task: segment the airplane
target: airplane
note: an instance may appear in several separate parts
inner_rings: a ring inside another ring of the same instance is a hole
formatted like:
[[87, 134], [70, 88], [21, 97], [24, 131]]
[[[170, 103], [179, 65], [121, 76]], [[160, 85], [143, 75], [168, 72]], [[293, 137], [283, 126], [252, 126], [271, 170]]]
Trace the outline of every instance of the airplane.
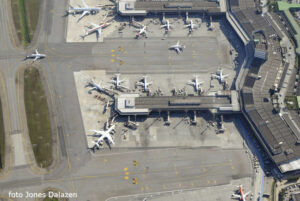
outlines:
[[143, 76], [143, 82], [137, 82], [137, 85], [143, 86], [144, 90], [145, 91], [149, 91], [149, 86], [153, 83], [151, 82], [147, 82], [147, 76]]
[[99, 92], [102, 92], [111, 91], [111, 90], [101, 85], [102, 81], [99, 81], [98, 85], [97, 83], [94, 83], [96, 82], [92, 79], [88, 82], [88, 86], [92, 87], [89, 91], [95, 90]]
[[136, 38], [138, 38], [142, 35], [146, 35], [144, 36], [147, 37], [147, 30], [146, 32], [147, 26], [143, 25], [143, 27], [139, 29], [137, 29], [138, 33], [137, 32]]
[[102, 143], [104, 139], [108, 140], [109, 143], [114, 144], [115, 144], [110, 133], [114, 130], [115, 130], [115, 125], [113, 125], [108, 128], [109, 129], [103, 130], [89, 130], [95, 133], [91, 136], [97, 137], [95, 136], [101, 136], [96, 140], [91, 142], [93, 143], [93, 144], [99, 148], [100, 148], [99, 142], [100, 143]]
[[141, 28], [135, 30], [138, 32], [136, 36], [136, 40], [137, 39], [142, 35], [144, 35], [147, 39], [147, 30], [148, 26], [146, 25], [144, 25], [138, 22], [134, 21], [134, 22], [138, 24]]
[[184, 47], [185, 49], [185, 45], [180, 44], [180, 40], [179, 42], [178, 40], [176, 44], [171, 46], [170, 49], [172, 49], [176, 50], [177, 54], [179, 54], [183, 49]]
[[114, 79], [109, 82], [114, 84], [116, 89], [118, 89], [122, 88], [129, 89], [127, 87], [120, 85], [126, 81], [124, 80], [120, 80], [120, 74], [115, 74], [115, 75]]
[[89, 22], [90, 25], [91, 23], [92, 28], [89, 29], [85, 31], [85, 35], [80, 36], [83, 38], [81, 39], [83, 39], [89, 35], [95, 32], [96, 32], [96, 35], [97, 41], [100, 36], [101, 38], [102, 30], [102, 29], [110, 25], [110, 23], [107, 23], [105, 22], [99, 25], [97, 25], [93, 23]]
[[79, 7], [81, 6], [74, 8], [76, 7], [70, 6], [68, 12], [67, 10], [67, 14], [72, 14], [74, 15], [78, 13], [82, 13], [82, 14], [77, 21], [78, 22], [85, 16], [89, 14], [95, 14], [99, 12], [101, 8], [94, 7], [90, 7], [86, 4], [84, 0], [82, 0], [82, 3], [84, 7]]
[[213, 78], [220, 79], [218, 80], [222, 83], [225, 82], [225, 78], [229, 76], [229, 74], [225, 74], [224, 76], [223, 71], [222, 69], [218, 69], [216, 74], [212, 74], [212, 78]]
[[186, 28], [190, 28], [189, 29], [190, 34], [196, 27], [191, 19], [190, 22], [186, 25], [185, 26]]
[[161, 28], [165, 28], [167, 34], [170, 30], [170, 28], [172, 28], [173, 24], [172, 26], [169, 22], [169, 20], [166, 20], [165, 24], [161, 26]]
[[35, 49], [35, 53], [31, 54], [32, 55], [28, 55], [27, 54], [26, 59], [30, 58], [34, 58], [33, 62], [34, 62], [38, 59], [41, 59], [46, 57], [46, 55], [44, 54], [40, 54], [37, 49]]
[[234, 194], [232, 194], [232, 197], [237, 198], [241, 201], [246, 201], [246, 197], [249, 195], [250, 191], [244, 194], [242, 187], [242, 185], [240, 185], [239, 187], [238, 185], [240, 195]]
[[84, 78], [88, 81], [86, 86], [88, 86], [92, 88], [88, 91], [91, 92], [93, 90], [95, 90], [99, 92], [103, 92], [110, 91], [112, 92], [112, 90], [109, 90], [111, 89], [105, 87], [101, 84], [102, 82], [103, 81], [99, 81], [98, 85], [93, 78], [89, 78], [89, 76], [88, 76], [83, 73], [81, 73]]
[[195, 90], [198, 91], [200, 90], [199, 86], [205, 82], [203, 80], [202, 82], [198, 80], [199, 75], [198, 77], [198, 75], [193, 76], [196, 77], [191, 81], [190, 81], [186, 83], [192, 86], [194, 86]]

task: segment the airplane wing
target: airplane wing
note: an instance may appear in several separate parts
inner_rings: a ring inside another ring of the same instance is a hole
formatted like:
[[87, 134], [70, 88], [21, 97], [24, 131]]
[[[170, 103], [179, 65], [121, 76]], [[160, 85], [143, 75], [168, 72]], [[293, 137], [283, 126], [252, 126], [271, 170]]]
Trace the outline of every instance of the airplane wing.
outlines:
[[215, 74], [210, 75], [214, 78], [218, 78], [219, 79], [221, 77]]
[[34, 63], [38, 58], [39, 60], [39, 57], [35, 57], [33, 61]]
[[85, 8], [87, 8], [88, 7], [86, 3], [85, 4], [84, 0], [82, 0], [82, 3]]
[[115, 144], [110, 134], [107, 136], [106, 136], [110, 143], [111, 142], [113, 144]]
[[101, 37], [102, 32], [102, 28], [99, 28], [96, 33], [97, 41], [99, 37]]
[[144, 86], [144, 83], [140, 82], [135, 83], [140, 86]]
[[181, 41], [177, 41], [176, 46], [179, 46], [180, 42]]
[[[100, 80], [98, 84], [98, 86], [101, 86], [102, 81]], [[106, 87], [102, 87], [100, 88], [104, 88]]]
[[84, 11], [77, 21], [78, 22], [86, 15], [90, 12], [88, 11]]
[[246, 193], [243, 195], [246, 197], [249, 195], [250, 191]]
[[106, 133], [103, 131], [98, 130], [94, 130], [90, 129], [92, 130], [88, 130], [97, 134], [104, 135]]
[[232, 197], [237, 198], [239, 198], [240, 200], [241, 196], [236, 194], [232, 194]]
[[194, 86], [196, 84], [194, 82], [188, 81], [187, 84], [190, 85]]
[[225, 74], [224, 76], [223, 74], [223, 78], [225, 78], [229, 76], [229, 74]]
[[177, 48], [174, 49], [178, 52], [176, 53], [179, 53], [181, 52], [180, 48], [177, 47]]

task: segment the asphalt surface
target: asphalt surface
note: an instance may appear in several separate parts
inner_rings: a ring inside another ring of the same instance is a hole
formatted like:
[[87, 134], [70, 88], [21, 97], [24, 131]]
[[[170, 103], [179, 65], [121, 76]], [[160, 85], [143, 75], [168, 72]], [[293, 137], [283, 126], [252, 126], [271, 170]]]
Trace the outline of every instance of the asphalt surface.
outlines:
[[[109, 73], [134, 73], [138, 72], [157, 73], [179, 73], [208, 71], [215, 71], [222, 62], [222, 55], [214, 50], [215, 43], [213, 38], [181, 38], [182, 42], [191, 47], [186, 49], [183, 54], [179, 55], [172, 51], [168, 51], [167, 47], [178, 40], [176, 38], [163, 41], [155, 38], [133, 42], [127, 39], [117, 40], [107, 40], [103, 43], [69, 43], [65, 44], [66, 20], [63, 16], [68, 2], [59, 0], [47, 1], [41, 1], [41, 13], [38, 32], [32, 46], [27, 50], [16, 49], [9, 38], [12, 30], [8, 17], [7, 0], [0, 0], [0, 46], [0, 68], [3, 79], [4, 95], [9, 107], [9, 113], [6, 117], [10, 122], [7, 126], [10, 135], [18, 135], [10, 140], [12, 161], [6, 174], [0, 181], [0, 196], [8, 197], [8, 191], [25, 192], [40, 192], [48, 188], [54, 188], [64, 192], [78, 193], [78, 198], [69, 200], [105, 200], [111, 197], [117, 197], [122, 195], [139, 194], [161, 191], [170, 191], [187, 188], [211, 186], [229, 183], [231, 180], [251, 176], [252, 171], [250, 162], [243, 149], [230, 150], [214, 148], [201, 148], [193, 149], [185, 148], [163, 149], [123, 149], [104, 152], [95, 157], [87, 148], [74, 79], [73, 72], [85, 69], [105, 69]], [[37, 171], [29, 156], [31, 147], [24, 143], [26, 133], [25, 116], [23, 112], [23, 102], [20, 97], [20, 86], [16, 80], [20, 76], [19, 69], [26, 64], [30, 65], [32, 61], [23, 61], [25, 55], [37, 48], [48, 57], [38, 61], [34, 64], [41, 67], [49, 97], [53, 122], [56, 128], [56, 137], [58, 143], [57, 164], [45, 175]], [[15, 146], [17, 141], [23, 141], [23, 146]], [[195, 65], [209, 62], [210, 66]], [[207, 49], [201, 48], [206, 43]], [[138, 161], [138, 164], [134, 165], [134, 160]]]

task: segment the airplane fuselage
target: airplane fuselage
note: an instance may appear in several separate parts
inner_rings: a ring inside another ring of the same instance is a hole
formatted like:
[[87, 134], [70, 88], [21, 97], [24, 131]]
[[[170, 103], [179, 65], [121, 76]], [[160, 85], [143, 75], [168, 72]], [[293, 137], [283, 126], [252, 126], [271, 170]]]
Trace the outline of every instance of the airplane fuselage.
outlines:
[[75, 13], [81, 13], [85, 11], [92, 12], [96, 13], [100, 11], [100, 8], [94, 8], [90, 7], [92, 8], [69, 8], [69, 11], [67, 12], [72, 13], [72, 12]]
[[98, 26], [91, 29], [87, 30], [87, 34], [86, 32], [87, 35], [91, 34], [96, 31], [105, 27], [109, 25], [108, 23], [104, 23], [104, 24]]
[[144, 27], [140, 29], [137, 35], [138, 37], [143, 34], [146, 33], [146, 26], [142, 26]]
[[190, 26], [190, 31], [193, 31], [194, 27], [193, 21], [191, 19]]
[[28, 55], [27, 58], [43, 58], [47, 56], [44, 54], [30, 54], [32, 55]]
[[239, 189], [241, 197], [240, 200], [242, 201], [246, 201], [244, 193], [242, 188], [240, 185]]

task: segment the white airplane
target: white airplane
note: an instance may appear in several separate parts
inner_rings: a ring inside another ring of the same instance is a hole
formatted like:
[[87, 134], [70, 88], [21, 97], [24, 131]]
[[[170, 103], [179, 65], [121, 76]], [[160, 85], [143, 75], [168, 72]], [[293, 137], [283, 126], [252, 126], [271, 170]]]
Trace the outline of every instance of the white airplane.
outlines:
[[99, 136], [101, 136], [96, 140], [91, 142], [93, 143], [93, 144], [99, 148], [100, 147], [99, 143], [101, 143], [102, 145], [103, 140], [107, 139], [109, 143], [114, 144], [115, 144], [110, 133], [115, 129], [115, 125], [110, 126], [107, 130], [89, 130], [95, 133], [93, 135], [94, 137]]
[[38, 59], [41, 59], [46, 57], [46, 55], [44, 54], [40, 54], [37, 49], [35, 49], [35, 53], [31, 54], [32, 55], [28, 55], [27, 54], [26, 59], [30, 58], [34, 58], [33, 62], [34, 62]]
[[137, 29], [138, 33], [137, 32], [136, 38], [138, 38], [142, 35], [145, 35], [143, 36], [147, 37], [147, 30], [146, 32], [147, 26], [143, 25], [143, 27], [139, 29]]
[[249, 195], [250, 191], [244, 194], [242, 187], [242, 185], [240, 185], [239, 187], [238, 185], [240, 195], [234, 194], [232, 194], [232, 197], [237, 198], [241, 201], [246, 201], [246, 197]]
[[193, 80], [186, 83], [189, 85], [194, 86], [195, 90], [198, 91], [200, 90], [199, 86], [205, 82], [203, 81], [199, 81], [198, 78], [200, 76], [196, 75], [195, 75]]
[[69, 6], [69, 11], [68, 9], [67, 14], [72, 14], [74, 15], [78, 13], [82, 13], [78, 20], [76, 21], [78, 22], [85, 16], [89, 14], [95, 14], [97, 13], [102, 9], [98, 7], [90, 7], [83, 1], [85, 0], [82, 0], [83, 7], [76, 7], [76, 8], [72, 6]]
[[143, 82], [137, 82], [137, 85], [143, 86], [144, 90], [145, 91], [149, 91], [149, 86], [153, 83], [151, 82], [147, 82], [147, 76], [143, 76], [142, 80], [143, 78]]
[[220, 79], [218, 80], [222, 83], [225, 82], [225, 78], [229, 76], [229, 74], [225, 74], [224, 76], [223, 71], [222, 69], [218, 69], [216, 74], [212, 74], [212, 78], [213, 78]]
[[138, 22], [134, 21], [134, 22], [138, 24], [141, 28], [136, 29], [137, 33], [138, 32], [136, 36], [136, 40], [137, 39], [142, 35], [145, 35], [143, 36], [147, 37], [147, 30], [148, 26], [146, 25], [144, 25]]
[[113, 80], [109, 80], [111, 81], [109, 82], [114, 84], [116, 89], [120, 89], [122, 88], [129, 89], [127, 87], [120, 85], [125, 82], [124, 78], [123, 80], [120, 80], [120, 74], [115, 74], [115, 76]]
[[185, 26], [186, 28], [190, 28], [189, 29], [190, 34], [196, 27], [191, 19], [190, 22], [186, 25]]
[[96, 37], [98, 41], [99, 36], [100, 38], [102, 33], [102, 28], [104, 28], [110, 25], [110, 23], [107, 23], [105, 22], [99, 25], [97, 25], [93, 23], [89, 22], [90, 25], [91, 23], [92, 28], [89, 29], [85, 31], [85, 35], [80, 36], [83, 38], [81, 39], [83, 39], [89, 35], [95, 32], [96, 33]]
[[170, 49], [172, 49], [176, 50], [177, 53], [180, 53], [183, 49], [184, 47], [185, 49], [185, 45], [180, 44], [180, 40], [179, 42], [178, 40], [176, 44], [171, 46]]
[[101, 81], [100, 80], [98, 84], [96, 83], [95, 82], [92, 78], [88, 83], [88, 86], [92, 87], [89, 91], [95, 90], [99, 92], [111, 91], [111, 90], [105, 87], [101, 84], [103, 82]]
[[165, 24], [161, 26], [161, 28], [165, 28], [165, 29], [167, 33], [171, 30], [169, 29], [172, 28], [173, 24], [172, 26], [169, 22], [169, 20], [166, 20]]

